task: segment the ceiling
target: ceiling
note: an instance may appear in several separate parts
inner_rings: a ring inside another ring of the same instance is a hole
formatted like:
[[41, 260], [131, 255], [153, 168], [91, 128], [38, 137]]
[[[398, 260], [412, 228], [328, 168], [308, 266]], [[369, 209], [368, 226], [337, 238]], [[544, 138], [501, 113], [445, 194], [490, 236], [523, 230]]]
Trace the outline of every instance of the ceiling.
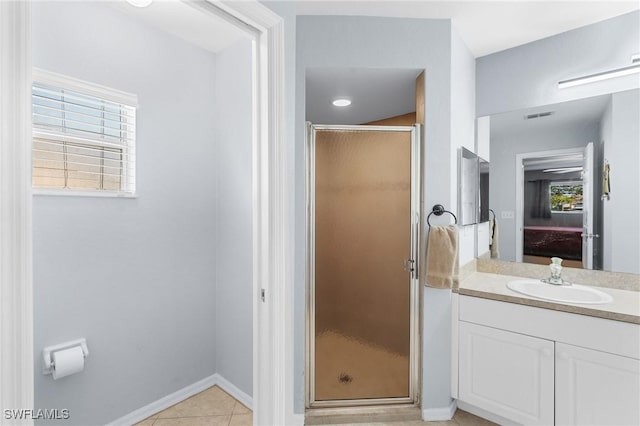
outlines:
[[296, 5], [297, 15], [352, 15], [415, 18], [444, 19], [452, 19], [454, 26], [473, 55], [479, 57], [554, 35], [640, 9], [640, 1], [630, 1], [473, 1], [389, 1], [369, 0], [349, 1], [327, 0], [297, 0]]
[[[448, 19], [452, 19], [456, 28], [474, 56], [479, 57], [610, 18], [639, 9], [640, 2], [636, 1], [472, 1], [387, 1], [371, 0], [349, 1], [327, 0], [297, 0], [296, 5], [298, 15], [351, 15]], [[319, 68], [306, 70], [306, 120], [318, 124], [360, 124], [415, 111], [415, 78], [418, 74], [417, 70], [377, 69], [342, 69]], [[535, 127], [541, 123], [559, 125], [572, 121], [599, 119], [606, 105], [607, 99], [591, 99], [580, 105], [568, 104], [568, 109], [558, 105], [553, 116], [524, 122], [524, 111], [515, 112], [513, 116], [498, 117], [498, 132], [516, 131], [518, 126]], [[353, 100], [352, 106], [342, 108], [332, 106], [331, 101], [338, 97], [347, 97]], [[376, 103], [375, 99], [386, 99]]]
[[[538, 132], [543, 130], [547, 133], [555, 128], [559, 128], [580, 123], [599, 123], [611, 99], [611, 95], [601, 95], [577, 100], [539, 107], [513, 111], [491, 116], [490, 120], [491, 138], [517, 134]], [[526, 120], [525, 116], [538, 113], [553, 112], [553, 115]]]
[[[415, 79], [421, 71], [416, 69], [342, 68], [308, 68], [306, 75], [306, 120], [316, 124], [360, 124], [404, 114], [415, 111]], [[345, 98], [352, 100], [352, 104], [347, 107], [335, 107], [331, 102], [338, 97]], [[378, 101], [385, 98], [385, 102]]]
[[[473, 1], [390, 1], [368, 0], [345, 1], [331, 0], [298, 0], [295, 5], [298, 15], [351, 15], [451, 19], [465, 42], [476, 57], [502, 50], [639, 9], [639, 1]], [[307, 69], [307, 120], [317, 123], [344, 124], [358, 124], [415, 111], [415, 79], [419, 70], [385, 69], [324, 69]], [[137, 8], [122, 0], [107, 2], [112, 7], [138, 19], [147, 25], [163, 30], [209, 51], [216, 53], [247, 37], [245, 33], [229, 22], [216, 16], [203, 13], [186, 2], [174, 0], [156, 0], [147, 8]], [[352, 107], [340, 109], [331, 105], [331, 101], [338, 95], [353, 97]], [[381, 98], [387, 101], [383, 103], [372, 101]]]
[[[538, 131], [542, 134], [548, 134], [556, 129], [570, 125], [579, 126], [600, 122], [611, 99], [611, 94], [587, 98], [540, 107], [525, 109], [494, 115], [490, 117], [491, 138], [502, 137], [509, 135], [516, 135], [524, 133], [533, 134]], [[525, 171], [538, 171], [553, 168], [562, 168], [583, 166], [583, 154], [565, 154], [555, 156], [549, 156], [538, 158], [530, 158], [523, 161]], [[580, 172], [569, 173], [564, 172], [550, 173], [548, 178], [553, 180], [573, 178], [580, 178]], [[525, 120], [525, 116], [543, 112], [553, 112], [553, 115], [533, 119]]]
[[164, 31], [211, 52], [216, 53], [234, 44], [241, 39], [248, 37], [245, 33], [229, 22], [212, 14], [206, 14], [185, 2], [174, 0], [155, 0], [147, 7], [142, 8], [133, 6], [123, 0], [107, 2], [108, 5], [141, 21], [145, 24]]
[[[473, 55], [478, 57], [513, 47], [640, 9], [640, 2], [636, 0], [628, 1], [521, 1], [517, 0], [507, 1], [448, 1], [398, 0], [394, 1], [368, 0], [342, 1], [338, 0], [296, 0], [296, 14], [301, 15], [350, 15], [442, 19], [452, 19], [455, 27]], [[111, 6], [139, 19], [147, 24], [171, 33], [189, 42], [215, 53], [235, 43], [245, 35], [241, 30], [223, 19], [206, 15], [184, 2], [175, 0], [155, 0], [149, 7], [137, 8], [121, 0], [106, 2]]]

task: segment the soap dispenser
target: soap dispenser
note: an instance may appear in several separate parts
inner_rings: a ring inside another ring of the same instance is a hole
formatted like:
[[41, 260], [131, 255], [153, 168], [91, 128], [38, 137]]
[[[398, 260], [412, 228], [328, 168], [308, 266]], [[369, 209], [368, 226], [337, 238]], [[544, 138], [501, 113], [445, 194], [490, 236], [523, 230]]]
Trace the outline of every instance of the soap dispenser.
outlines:
[[549, 266], [551, 271], [550, 276], [549, 282], [552, 284], [560, 285], [564, 283], [561, 277], [562, 269], [561, 262], [562, 264], [562, 259], [558, 257], [551, 257], [551, 263]]

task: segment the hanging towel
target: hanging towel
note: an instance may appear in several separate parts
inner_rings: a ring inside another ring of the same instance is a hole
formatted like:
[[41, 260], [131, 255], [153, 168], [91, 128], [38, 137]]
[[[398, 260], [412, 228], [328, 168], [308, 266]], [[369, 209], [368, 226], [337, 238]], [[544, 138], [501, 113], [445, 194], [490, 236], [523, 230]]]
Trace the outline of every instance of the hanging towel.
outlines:
[[489, 222], [490, 230], [490, 257], [497, 259], [499, 255], [498, 244], [498, 223], [494, 214], [493, 219]]
[[451, 288], [458, 285], [458, 231], [456, 226], [452, 225], [450, 226], [433, 226], [429, 228], [426, 260], [425, 285], [429, 287], [438, 288]]
[[603, 169], [603, 177], [602, 200], [610, 200], [610, 194], [611, 188], [610, 183], [610, 167], [609, 163], [605, 160], [605, 163]]

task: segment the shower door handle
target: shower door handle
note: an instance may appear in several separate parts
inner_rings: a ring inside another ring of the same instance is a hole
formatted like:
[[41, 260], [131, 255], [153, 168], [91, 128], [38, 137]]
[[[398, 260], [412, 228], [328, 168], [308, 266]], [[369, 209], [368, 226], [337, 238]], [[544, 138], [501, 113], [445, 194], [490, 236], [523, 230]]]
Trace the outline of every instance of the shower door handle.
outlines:
[[413, 273], [415, 270], [415, 260], [411, 259], [405, 259], [404, 262], [404, 270], [408, 272]]

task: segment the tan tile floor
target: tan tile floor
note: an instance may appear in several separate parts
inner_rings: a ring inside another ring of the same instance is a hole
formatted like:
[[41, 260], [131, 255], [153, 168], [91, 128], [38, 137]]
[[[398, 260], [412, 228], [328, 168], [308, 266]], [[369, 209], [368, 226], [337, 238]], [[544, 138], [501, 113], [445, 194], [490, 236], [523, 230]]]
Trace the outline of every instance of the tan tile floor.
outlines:
[[253, 412], [217, 386], [213, 386], [140, 422], [135, 426], [238, 426], [253, 425]]
[[[375, 423], [369, 423], [377, 426], [417, 426], [421, 425], [426, 426], [492, 426], [497, 424], [481, 418], [464, 411], [458, 409], [452, 419], [448, 421], [439, 421], [427, 422], [418, 420], [414, 421], [385, 422]], [[363, 426], [363, 423], [352, 424], [332, 425], [330, 426]]]
[[[214, 386], [160, 412], [136, 424], [135, 426], [239, 426], [252, 425], [253, 420], [252, 411], [236, 400], [217, 386]], [[490, 426], [495, 424], [461, 410], [457, 410], [453, 419], [448, 421], [429, 422], [417, 421], [401, 422], [371, 423], [377, 426], [412, 426], [416, 425], [437, 426]], [[364, 422], [350, 425], [363, 426]]]

